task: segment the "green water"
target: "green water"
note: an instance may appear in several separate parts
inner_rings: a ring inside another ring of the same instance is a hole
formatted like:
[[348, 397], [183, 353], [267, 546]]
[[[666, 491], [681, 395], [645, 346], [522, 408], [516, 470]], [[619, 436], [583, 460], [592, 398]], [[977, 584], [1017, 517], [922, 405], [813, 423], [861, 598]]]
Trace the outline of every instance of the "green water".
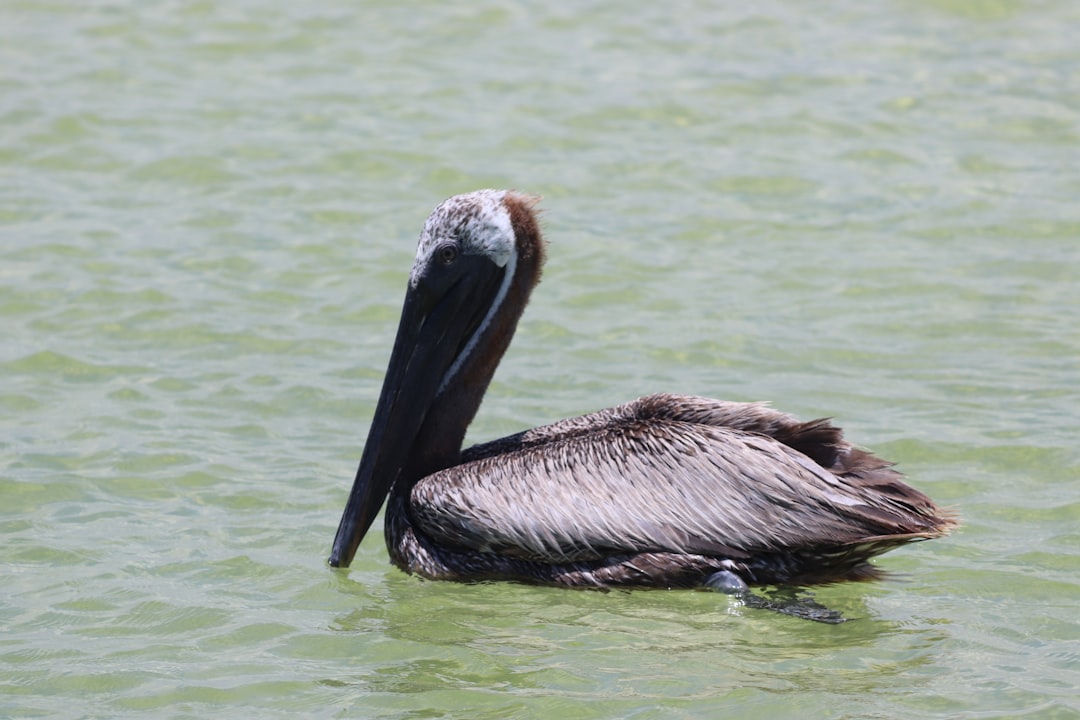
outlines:
[[[493, 718], [1080, 717], [1080, 42], [1080, 6], [1069, 0], [726, 3], [391, 3], [23, 2], [0, 8], [0, 716]], [[493, 185], [543, 194], [550, 264], [469, 437], [478, 441], [662, 390], [773, 403], [802, 417], [833, 416], [855, 440], [898, 462], [913, 483], [965, 518], [954, 537], [901, 549], [878, 562], [899, 580], [818, 589], [817, 600], [858, 620], [830, 627], [742, 607], [725, 597], [700, 592], [578, 592], [500, 584], [466, 586], [418, 581], [390, 567], [378, 532], [367, 538], [350, 572], [332, 572], [324, 564], [377, 396], [416, 239], [427, 212], [446, 195]]]

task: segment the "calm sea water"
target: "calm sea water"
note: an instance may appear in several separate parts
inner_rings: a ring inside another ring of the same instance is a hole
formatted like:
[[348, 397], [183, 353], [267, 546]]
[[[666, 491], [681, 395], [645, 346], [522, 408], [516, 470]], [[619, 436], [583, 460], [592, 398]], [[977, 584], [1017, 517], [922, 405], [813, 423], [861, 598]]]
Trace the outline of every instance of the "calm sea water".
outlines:
[[[22, 2], [0, 6], [0, 715], [60, 717], [684, 718], [721, 717], [1080, 717], [1080, 49], [1080, 6], [1070, 0], [723, 3], [434, 3]], [[817, 589], [817, 599], [857, 620], [830, 627], [745, 608], [725, 597], [695, 592], [578, 592], [500, 584], [468, 586], [422, 582], [390, 567], [378, 532], [368, 538], [349, 573], [324, 564], [377, 396], [416, 239], [427, 212], [445, 196], [490, 185], [542, 194], [551, 262], [470, 436], [477, 441], [662, 390], [765, 401], [806, 418], [831, 415], [859, 442], [898, 462], [914, 484], [961, 512], [966, 524], [953, 538], [904, 548], [879, 561], [898, 580]]]

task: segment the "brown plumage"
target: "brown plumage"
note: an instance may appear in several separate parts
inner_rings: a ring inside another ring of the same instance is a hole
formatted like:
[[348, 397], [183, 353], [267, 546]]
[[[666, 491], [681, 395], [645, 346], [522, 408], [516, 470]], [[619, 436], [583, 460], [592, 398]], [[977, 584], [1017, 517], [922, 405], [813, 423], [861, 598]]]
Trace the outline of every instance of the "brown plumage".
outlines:
[[840, 430], [824, 419], [804, 423], [764, 405], [661, 394], [461, 450], [461, 442], [539, 276], [544, 249], [530, 199], [502, 191], [482, 191], [449, 199], [429, 217], [421, 238], [398, 335], [372, 429], [329, 562], [346, 566], [387, 494], [386, 537], [392, 560], [402, 569], [431, 578], [454, 580], [503, 579], [577, 586], [700, 586], [716, 573], [746, 584], [818, 582], [876, 577], [867, 559], [904, 543], [947, 535], [956, 519], [903, 481], [889, 463], [846, 442]]

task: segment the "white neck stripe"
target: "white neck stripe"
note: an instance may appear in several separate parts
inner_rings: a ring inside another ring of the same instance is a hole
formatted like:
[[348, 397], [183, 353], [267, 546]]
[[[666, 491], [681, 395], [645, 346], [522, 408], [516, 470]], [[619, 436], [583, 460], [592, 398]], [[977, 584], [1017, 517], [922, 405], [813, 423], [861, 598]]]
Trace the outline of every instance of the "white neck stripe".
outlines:
[[491, 325], [496, 314], [505, 300], [510, 286], [514, 279], [517, 257], [516, 243], [510, 242], [511, 251], [504, 268], [504, 278], [489, 310], [469, 340], [447, 372], [436, 394], [441, 395], [446, 389], [451, 381], [460, 370], [462, 365], [475, 349], [481, 337]]

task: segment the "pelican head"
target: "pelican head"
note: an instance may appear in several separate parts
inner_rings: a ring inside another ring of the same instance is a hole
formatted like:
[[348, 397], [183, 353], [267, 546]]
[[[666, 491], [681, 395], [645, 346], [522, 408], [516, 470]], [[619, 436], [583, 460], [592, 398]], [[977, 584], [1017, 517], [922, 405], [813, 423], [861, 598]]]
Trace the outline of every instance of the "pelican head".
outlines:
[[431, 473], [458, 463], [466, 428], [474, 416], [497, 364], [506, 350], [531, 291], [538, 280], [544, 251], [534, 212], [535, 199], [509, 191], [481, 190], [447, 199], [432, 212], [421, 233], [406, 292], [400, 323], [377, 407], [350, 496], [337, 532], [328, 564], [346, 568], [396, 482], [412, 483]]

